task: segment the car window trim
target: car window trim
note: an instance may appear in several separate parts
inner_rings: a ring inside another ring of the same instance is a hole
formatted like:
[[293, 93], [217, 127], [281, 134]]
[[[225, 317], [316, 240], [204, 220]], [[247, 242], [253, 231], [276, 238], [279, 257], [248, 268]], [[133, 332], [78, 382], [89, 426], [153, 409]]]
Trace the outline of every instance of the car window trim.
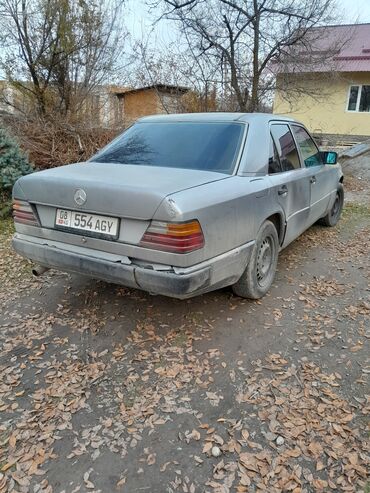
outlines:
[[289, 122], [289, 126], [295, 142], [298, 152], [301, 164], [301, 167], [305, 169], [316, 168], [314, 167], [324, 166], [324, 165], [323, 161], [320, 165], [311, 166], [311, 167], [305, 165], [305, 161], [304, 161], [302, 152], [293, 131], [292, 127], [296, 126], [297, 127], [303, 128], [307, 133], [311, 139], [315, 146], [319, 155], [320, 155], [320, 151], [315, 141], [308, 130], [305, 127], [305, 126], [299, 123], [293, 122]]
[[[268, 172], [267, 175], [270, 176], [278, 175], [284, 172], [282, 168], [282, 166], [279, 154], [277, 150], [276, 144], [272, 134], [270, 130], [270, 138], [272, 142], [278, 160], [280, 171], [274, 173], [270, 173]], [[269, 170], [269, 162], [268, 165], [267, 171], [270, 171]]]
[[246, 145], [249, 127], [249, 126], [248, 122], [241, 121], [237, 121], [237, 123], [240, 123], [244, 125], [243, 135], [239, 146], [239, 150], [237, 158], [235, 159], [235, 163], [233, 172], [228, 175], [230, 176], [234, 176], [238, 174], [239, 172], [242, 161], [242, 159]]
[[[290, 132], [294, 142], [297, 152], [300, 164], [300, 168], [295, 168], [291, 170], [284, 170], [282, 169], [280, 173], [276, 173], [273, 175], [278, 175], [282, 173], [285, 173], [293, 171], [298, 171], [302, 169], [306, 169], [305, 165], [303, 168], [302, 163], [302, 157], [299, 149], [298, 148], [297, 143], [292, 130], [290, 127], [291, 122], [285, 121], [274, 121], [270, 123], [269, 128], [272, 136], [271, 127], [274, 125], [286, 125], [288, 128]], [[273, 139], [275, 146], [276, 144], [275, 139], [272, 135]], [[279, 162], [280, 160], [280, 155], [279, 157]]]

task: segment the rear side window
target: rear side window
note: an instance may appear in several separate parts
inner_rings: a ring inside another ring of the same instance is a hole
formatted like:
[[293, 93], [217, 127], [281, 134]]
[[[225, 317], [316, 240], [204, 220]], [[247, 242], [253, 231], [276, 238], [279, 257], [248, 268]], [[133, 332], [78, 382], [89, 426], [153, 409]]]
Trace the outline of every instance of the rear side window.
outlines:
[[293, 132], [295, 136], [297, 143], [299, 147], [306, 167], [318, 166], [323, 164], [320, 153], [316, 145], [313, 140], [305, 129], [299, 126], [292, 125]]
[[242, 141], [245, 125], [240, 123], [224, 122], [211, 123], [207, 122], [142, 122], [134, 125], [91, 159], [91, 161], [106, 163], [118, 163], [124, 165], [139, 165], [212, 171], [228, 174], [233, 172]]
[[281, 164], [282, 171], [288, 171], [301, 168], [300, 161], [297, 149], [292, 135], [288, 125], [284, 124], [272, 124], [271, 127], [271, 133], [273, 137]]
[[270, 174], [279, 173], [282, 171], [280, 163], [275, 144], [274, 143], [272, 136], [271, 136], [270, 140], [269, 159], [268, 173]]

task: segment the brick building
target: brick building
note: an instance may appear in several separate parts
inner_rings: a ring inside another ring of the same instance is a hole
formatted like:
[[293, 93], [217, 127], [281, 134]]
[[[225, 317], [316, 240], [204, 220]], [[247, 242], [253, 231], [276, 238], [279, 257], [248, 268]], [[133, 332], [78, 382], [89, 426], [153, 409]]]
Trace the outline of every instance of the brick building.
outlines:
[[125, 89], [121, 92], [117, 91], [115, 94], [118, 101], [118, 109], [117, 116], [119, 121], [123, 122], [125, 126], [129, 125], [139, 118], [146, 115], [168, 113], [177, 113], [183, 111], [182, 98], [188, 89], [183, 87], [159, 84], [149, 86], [136, 89]]

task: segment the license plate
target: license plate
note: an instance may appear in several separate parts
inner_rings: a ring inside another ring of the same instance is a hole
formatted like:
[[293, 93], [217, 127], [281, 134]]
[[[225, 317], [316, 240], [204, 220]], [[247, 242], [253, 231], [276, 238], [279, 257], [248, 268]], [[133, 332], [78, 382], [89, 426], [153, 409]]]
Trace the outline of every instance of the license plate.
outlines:
[[118, 229], [119, 219], [106, 216], [61, 209], [57, 209], [56, 218], [56, 226], [62, 228], [66, 228], [89, 233], [99, 236], [117, 237]]

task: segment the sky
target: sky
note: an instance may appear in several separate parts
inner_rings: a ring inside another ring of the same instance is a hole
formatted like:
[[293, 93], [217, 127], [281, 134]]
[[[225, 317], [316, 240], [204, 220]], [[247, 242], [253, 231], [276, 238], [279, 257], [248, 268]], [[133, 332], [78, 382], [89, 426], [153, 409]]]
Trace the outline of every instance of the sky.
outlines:
[[[149, 14], [144, 0], [128, 0], [127, 4], [128, 8], [126, 16], [126, 25], [135, 38], [142, 38], [142, 33], [147, 34], [150, 29], [151, 31], [151, 23], [153, 16]], [[337, 0], [341, 17], [341, 23], [345, 24], [357, 22], [362, 23], [370, 23], [370, 0]], [[155, 30], [158, 35], [163, 38], [168, 36], [168, 29], [165, 23], [160, 23]]]
[[350, 23], [354, 21], [358, 21], [360, 23], [366, 23], [366, 22], [370, 23], [370, 0], [340, 0], [341, 5], [342, 4], [344, 12], [344, 23]]

